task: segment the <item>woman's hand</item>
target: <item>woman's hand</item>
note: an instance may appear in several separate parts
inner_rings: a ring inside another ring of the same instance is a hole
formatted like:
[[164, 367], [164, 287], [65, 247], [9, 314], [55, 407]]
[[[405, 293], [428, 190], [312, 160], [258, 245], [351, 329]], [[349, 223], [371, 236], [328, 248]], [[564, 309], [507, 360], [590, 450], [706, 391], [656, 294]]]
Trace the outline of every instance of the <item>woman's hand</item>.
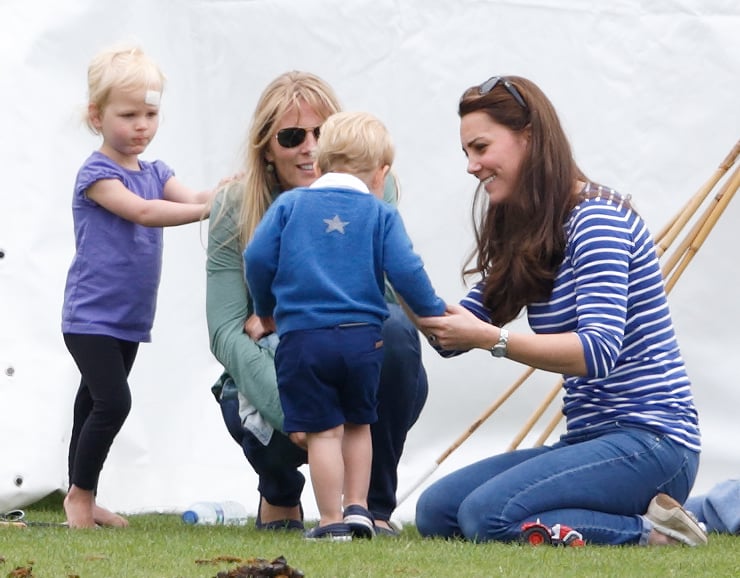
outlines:
[[433, 317], [416, 317], [416, 324], [426, 336], [430, 343], [443, 349], [463, 351], [478, 347], [487, 348], [489, 343], [497, 340], [498, 329], [491, 325], [482, 321], [462, 306], [455, 304], [447, 304], [445, 316]]
[[[587, 371], [584, 350], [578, 335], [574, 332], [554, 334], [527, 334], [510, 332], [509, 337], [507, 358], [540, 369], [568, 375], [587, 376]], [[445, 316], [435, 317], [417, 318], [417, 325], [433, 346], [448, 350], [465, 351], [474, 348], [489, 350], [496, 344], [500, 336], [500, 328], [479, 319], [468, 310], [459, 305], [448, 305]]]
[[291, 432], [288, 437], [294, 444], [302, 449], [307, 450], [306, 432]]
[[226, 186], [238, 181], [243, 180], [245, 173], [243, 172], [240, 172], [224, 177], [219, 181], [214, 190], [217, 191]]
[[276, 329], [274, 321], [272, 317], [267, 317], [261, 318], [253, 314], [245, 322], [244, 327], [244, 331], [252, 340], [256, 341], [269, 334], [274, 333]]

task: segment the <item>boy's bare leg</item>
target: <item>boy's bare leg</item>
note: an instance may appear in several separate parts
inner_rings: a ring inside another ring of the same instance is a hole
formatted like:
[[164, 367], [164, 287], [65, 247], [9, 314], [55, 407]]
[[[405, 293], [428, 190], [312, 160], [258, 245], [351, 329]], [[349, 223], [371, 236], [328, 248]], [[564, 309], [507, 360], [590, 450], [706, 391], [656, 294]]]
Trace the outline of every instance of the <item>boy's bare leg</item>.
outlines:
[[344, 427], [344, 433], [342, 445], [342, 453], [344, 461], [344, 506], [359, 505], [367, 509], [367, 497], [370, 483], [372, 456], [372, 446], [370, 426], [347, 423]]
[[313, 433], [307, 433], [308, 460], [311, 480], [320, 516], [319, 526], [324, 526], [330, 524], [343, 522], [342, 503], [341, 499], [344, 482], [344, 467], [342, 457], [342, 439], [344, 427], [340, 425], [329, 430]]

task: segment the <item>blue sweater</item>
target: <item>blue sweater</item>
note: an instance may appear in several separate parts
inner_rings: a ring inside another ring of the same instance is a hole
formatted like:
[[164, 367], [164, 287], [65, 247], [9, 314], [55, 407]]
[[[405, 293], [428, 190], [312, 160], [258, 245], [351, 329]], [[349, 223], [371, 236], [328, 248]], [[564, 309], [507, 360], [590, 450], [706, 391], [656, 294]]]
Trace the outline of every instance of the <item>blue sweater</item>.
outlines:
[[[700, 436], [690, 383], [675, 335], [658, 260], [649, 231], [639, 215], [622, 204], [618, 195], [609, 189], [604, 189], [602, 196], [585, 200], [575, 207], [565, 225], [567, 238], [564, 260], [560, 266], [550, 299], [527, 305], [528, 322], [534, 332], [546, 334], [575, 332], [583, 345], [587, 369], [586, 376], [564, 376], [564, 413], [567, 419], [568, 435], [576, 436], [614, 422], [626, 423], [660, 432], [693, 450], [700, 451]], [[480, 318], [490, 322], [491, 316], [482, 303], [482, 287], [479, 283], [460, 303]], [[596, 186], [589, 184], [585, 192], [596, 192]], [[446, 357], [462, 352], [439, 352]]]
[[395, 208], [375, 198], [360, 180], [350, 175], [328, 173], [310, 187], [284, 192], [273, 202], [258, 226], [244, 253], [246, 280], [254, 302], [255, 313], [262, 317], [273, 316], [280, 336], [290, 331], [330, 327], [347, 323], [368, 323], [380, 325], [388, 314], [384, 297], [384, 272], [397, 293], [401, 295], [413, 312], [420, 316], [436, 316], [444, 313], [445, 304], [436, 294], [424, 269], [422, 260], [414, 251], [399, 214]]

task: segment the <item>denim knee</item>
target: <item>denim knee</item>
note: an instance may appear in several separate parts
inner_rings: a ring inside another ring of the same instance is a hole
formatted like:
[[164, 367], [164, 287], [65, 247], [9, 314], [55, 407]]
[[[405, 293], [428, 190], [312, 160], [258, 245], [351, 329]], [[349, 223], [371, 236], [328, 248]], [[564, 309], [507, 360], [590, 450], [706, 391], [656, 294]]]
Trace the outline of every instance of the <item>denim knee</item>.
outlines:
[[458, 513], [458, 521], [462, 534], [466, 539], [477, 542], [486, 542], [491, 540], [504, 541], [509, 541], [511, 537], [508, 532], [512, 522], [491, 515], [491, 508], [484, 508], [474, 500], [465, 500], [460, 506]]
[[436, 484], [431, 486], [421, 494], [416, 505], [415, 523], [420, 534], [425, 537], [443, 537], [448, 538], [456, 535], [454, 530], [457, 526], [457, 506], [449, 502], [449, 494]]
[[244, 435], [244, 431], [239, 413], [239, 403], [238, 398], [234, 397], [233, 398], [223, 397], [219, 399], [219, 403], [225, 425], [229, 433], [236, 443], [241, 446]]
[[415, 511], [415, 524], [420, 534], [425, 537], [430, 537], [436, 535], [431, 512], [430, 507], [433, 502], [434, 501], [427, 498], [427, 492], [424, 492], [417, 500]]

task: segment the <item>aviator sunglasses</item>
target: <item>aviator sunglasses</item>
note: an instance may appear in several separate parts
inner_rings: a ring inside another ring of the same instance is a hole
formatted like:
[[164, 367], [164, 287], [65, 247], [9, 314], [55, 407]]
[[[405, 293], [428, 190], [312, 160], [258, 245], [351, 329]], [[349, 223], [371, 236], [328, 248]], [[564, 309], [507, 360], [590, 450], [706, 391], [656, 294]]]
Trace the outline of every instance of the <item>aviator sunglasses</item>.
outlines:
[[491, 92], [498, 84], [502, 84], [509, 93], [523, 109], [528, 109], [527, 105], [521, 94], [517, 89], [506, 77], [498, 76], [493, 76], [479, 86], [478, 91], [481, 96], [485, 95]]
[[320, 125], [312, 128], [290, 127], [279, 130], [276, 135], [277, 140], [280, 145], [285, 148], [293, 148], [299, 146], [304, 142], [309, 131], [313, 133], [314, 137], [318, 140], [320, 133]]

